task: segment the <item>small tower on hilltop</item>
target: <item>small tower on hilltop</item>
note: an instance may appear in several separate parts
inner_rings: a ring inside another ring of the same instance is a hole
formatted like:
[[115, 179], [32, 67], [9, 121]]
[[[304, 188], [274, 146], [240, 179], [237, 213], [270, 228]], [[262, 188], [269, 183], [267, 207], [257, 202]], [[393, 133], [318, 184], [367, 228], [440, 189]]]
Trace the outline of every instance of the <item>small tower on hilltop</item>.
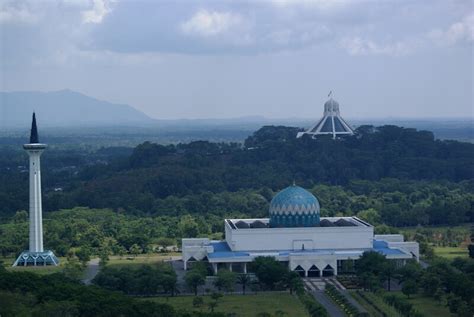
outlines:
[[299, 132], [296, 137], [299, 138], [306, 134], [312, 136], [313, 139], [320, 135], [332, 135], [333, 139], [339, 136], [344, 135], [353, 135], [354, 131], [346, 121], [341, 117], [339, 107], [339, 103], [331, 97], [332, 92], [327, 96], [331, 98], [324, 104], [324, 111], [322, 119], [309, 129], [304, 132]]
[[22, 146], [29, 155], [29, 250], [22, 252], [12, 266], [35, 266], [58, 265], [59, 261], [52, 251], [43, 249], [43, 237], [42, 214], [41, 180], [40, 157], [47, 145], [39, 142], [39, 139], [35, 113], [33, 113], [32, 125], [29, 143]]

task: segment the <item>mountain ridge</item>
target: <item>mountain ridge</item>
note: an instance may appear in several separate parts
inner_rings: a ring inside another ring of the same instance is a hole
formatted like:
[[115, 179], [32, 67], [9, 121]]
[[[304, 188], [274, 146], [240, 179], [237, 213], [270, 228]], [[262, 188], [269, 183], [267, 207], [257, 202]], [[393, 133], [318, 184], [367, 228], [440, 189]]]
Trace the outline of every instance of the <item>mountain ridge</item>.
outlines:
[[36, 112], [39, 122], [43, 126], [83, 126], [106, 125], [147, 124], [151, 124], [155, 121], [142, 112], [126, 104], [117, 104], [97, 99], [75, 91], [67, 89], [48, 92], [30, 91], [0, 92], [0, 127], [10, 128], [24, 126], [30, 122], [32, 111]]

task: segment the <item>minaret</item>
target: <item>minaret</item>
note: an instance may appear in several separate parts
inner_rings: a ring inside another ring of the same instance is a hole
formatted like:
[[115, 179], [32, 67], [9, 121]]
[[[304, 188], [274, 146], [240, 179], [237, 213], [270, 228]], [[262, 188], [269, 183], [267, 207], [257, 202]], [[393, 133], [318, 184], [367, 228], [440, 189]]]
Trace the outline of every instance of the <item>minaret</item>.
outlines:
[[47, 145], [39, 142], [39, 139], [35, 113], [33, 113], [33, 116], [29, 143], [22, 146], [29, 155], [29, 250], [22, 253], [12, 266], [22, 265], [24, 266], [31, 265], [35, 266], [40, 265], [58, 265], [58, 260], [52, 251], [44, 251], [43, 246], [42, 206], [41, 185], [41, 173], [40, 158]]

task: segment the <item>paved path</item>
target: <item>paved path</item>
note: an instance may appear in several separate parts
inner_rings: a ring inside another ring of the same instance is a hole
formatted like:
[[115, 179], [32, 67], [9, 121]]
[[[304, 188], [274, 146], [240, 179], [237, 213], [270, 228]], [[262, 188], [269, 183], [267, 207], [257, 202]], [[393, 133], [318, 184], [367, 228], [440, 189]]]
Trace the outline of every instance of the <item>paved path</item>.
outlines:
[[345, 317], [345, 315], [335, 303], [328, 297], [326, 295], [323, 291], [320, 290], [316, 290], [311, 292], [315, 298], [327, 311], [330, 317]]
[[312, 294], [315, 298], [328, 312], [329, 316], [334, 317], [345, 317], [345, 314], [341, 310], [324, 292], [325, 286], [328, 281], [324, 278], [304, 278], [303, 281], [307, 290]]
[[346, 298], [349, 302], [350, 303], [359, 310], [359, 312], [367, 313], [367, 310], [353, 298], [351, 294], [346, 290], [341, 290], [340, 293], [342, 293]]
[[99, 258], [96, 258], [89, 261], [86, 268], [84, 279], [82, 280], [84, 284], [89, 285], [91, 284], [91, 282], [96, 275], [98, 274], [99, 270]]

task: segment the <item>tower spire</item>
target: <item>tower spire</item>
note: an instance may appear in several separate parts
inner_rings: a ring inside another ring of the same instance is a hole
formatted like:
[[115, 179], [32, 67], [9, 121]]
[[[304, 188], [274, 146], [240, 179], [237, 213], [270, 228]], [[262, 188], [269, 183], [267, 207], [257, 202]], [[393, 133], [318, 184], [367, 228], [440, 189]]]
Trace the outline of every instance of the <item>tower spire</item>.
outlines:
[[35, 112], [33, 112], [32, 123], [30, 137], [30, 144], [35, 144], [39, 143], [38, 131], [37, 128]]

